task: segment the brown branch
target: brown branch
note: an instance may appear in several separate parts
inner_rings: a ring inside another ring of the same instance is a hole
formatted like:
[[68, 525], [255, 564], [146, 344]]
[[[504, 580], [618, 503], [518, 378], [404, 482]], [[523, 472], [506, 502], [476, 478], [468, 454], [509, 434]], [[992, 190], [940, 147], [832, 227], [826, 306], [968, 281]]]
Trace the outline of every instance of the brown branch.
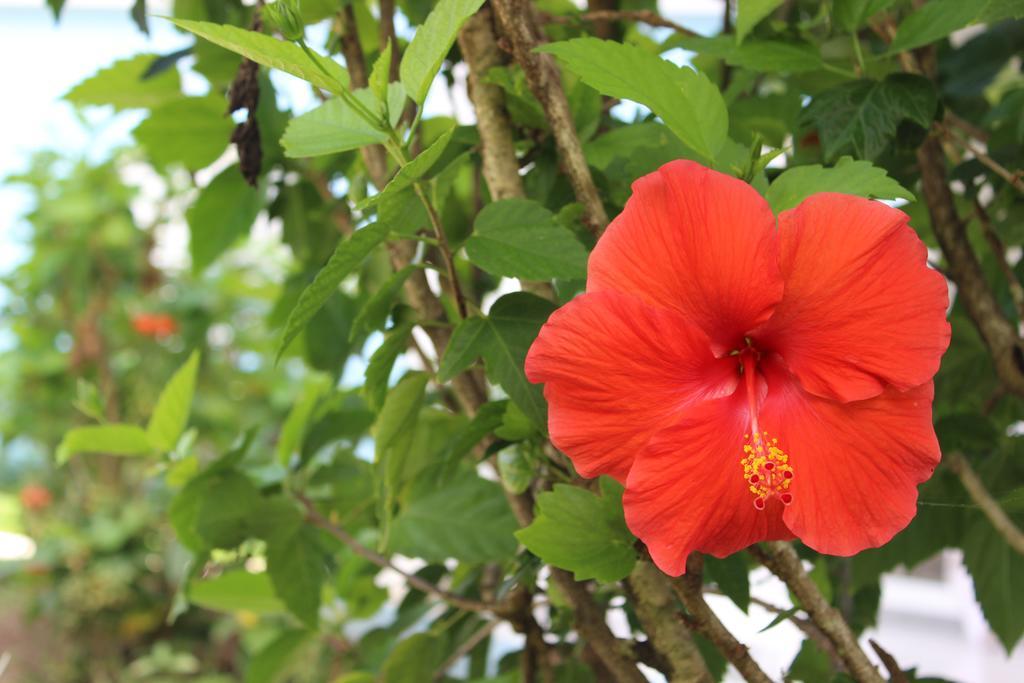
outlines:
[[568, 572], [551, 566], [551, 579], [572, 606], [575, 616], [575, 624], [582, 640], [594, 648], [594, 652], [618, 683], [646, 683], [646, 679], [636, 666], [636, 659], [628, 644], [616, 638], [609, 629], [605, 620], [605, 612], [594, 600], [583, 583], [576, 582]]
[[413, 587], [422, 592], [439, 598], [453, 607], [474, 612], [489, 612], [501, 616], [503, 605], [499, 603], [490, 603], [463, 597], [445, 590], [414, 574], [408, 573], [398, 568], [385, 556], [361, 544], [346, 531], [322, 515], [311, 500], [300, 494], [296, 494], [297, 499], [305, 509], [307, 519], [313, 524], [344, 544], [355, 553], [381, 568], [393, 570], [398, 573]]
[[[477, 126], [480, 135], [483, 175], [493, 200], [524, 198], [525, 194], [516, 153], [511, 121], [507, 111], [503, 89], [483, 80], [490, 69], [503, 64], [502, 54], [498, 47], [494, 29], [492, 10], [485, 6], [465, 23], [459, 34], [459, 47], [469, 68], [469, 95], [476, 112]], [[524, 289], [550, 300], [555, 298], [551, 283], [522, 281]]]
[[1002, 240], [992, 225], [989, 215], [979, 200], [975, 198], [974, 202], [975, 212], [981, 226], [983, 234], [995, 256], [999, 267], [1006, 281], [1011, 298], [1017, 311], [1018, 321], [1024, 322], [1024, 288], [1007, 260], [1007, 250]]
[[771, 541], [758, 546], [752, 546], [749, 551], [787, 585], [815, 624], [822, 630], [833, 644], [852, 678], [860, 683], [882, 683], [883, 679], [860, 647], [854, 635], [841, 615], [829, 602], [804, 570], [799, 557], [793, 547], [787, 542]]
[[532, 5], [528, 0], [492, 0], [502, 32], [516, 60], [523, 70], [530, 89], [541, 104], [552, 131], [560, 160], [578, 201], [584, 206], [584, 222], [595, 235], [600, 235], [608, 223], [608, 218], [599, 194], [591, 176], [573, 120], [558, 66], [551, 55], [535, 52], [534, 48], [541, 44], [541, 35], [534, 16]]
[[1024, 353], [1015, 328], [1003, 313], [988, 283], [967, 236], [966, 226], [957, 213], [955, 202], [947, 181], [945, 156], [938, 140], [930, 136], [917, 151], [918, 166], [921, 174], [923, 196], [927, 204], [933, 231], [947, 261], [949, 274], [958, 287], [957, 298], [962, 301], [967, 312], [978, 330], [992, 357], [996, 373], [1003, 384], [1017, 395], [1024, 396]]
[[638, 22], [657, 27], [669, 28], [685, 36], [694, 37], [699, 35], [697, 32], [663, 17], [654, 11], [646, 10], [594, 10], [577, 14], [565, 15], [555, 15], [541, 12], [539, 16], [544, 23], [570, 24], [582, 22], [608, 22], [631, 21]]
[[910, 683], [910, 680], [899, 666], [895, 658], [887, 651], [883, 648], [873, 639], [869, 639], [869, 643], [886, 668], [890, 675], [890, 683]]
[[666, 577], [655, 566], [645, 559], [640, 559], [636, 564], [627, 582], [627, 588], [637, 615], [654, 649], [666, 661], [672, 672], [671, 681], [685, 681], [691, 683], [710, 683], [713, 679], [687, 628], [681, 628], [672, 588]]
[[943, 461], [950, 470], [958, 476], [971, 499], [982, 511], [996, 530], [1016, 552], [1024, 556], [1024, 533], [1012, 520], [987, 489], [964, 455], [957, 451], [951, 451], [944, 454]]
[[721, 622], [707, 604], [703, 596], [703, 558], [696, 554], [691, 554], [687, 564], [686, 574], [672, 580], [672, 586], [689, 613], [688, 623], [691, 628], [713, 643], [716, 647], [739, 672], [745, 680], [751, 683], [771, 683], [771, 680], [749, 654], [748, 648], [737, 640]]

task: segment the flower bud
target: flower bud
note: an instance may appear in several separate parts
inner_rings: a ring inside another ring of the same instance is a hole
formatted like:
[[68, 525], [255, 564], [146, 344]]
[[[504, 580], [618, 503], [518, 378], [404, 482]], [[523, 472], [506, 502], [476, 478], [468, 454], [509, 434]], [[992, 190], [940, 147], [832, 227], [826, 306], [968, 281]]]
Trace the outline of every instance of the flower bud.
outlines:
[[283, 35], [286, 40], [297, 41], [304, 39], [304, 25], [299, 7], [299, 0], [278, 0], [277, 2], [263, 6], [263, 17]]

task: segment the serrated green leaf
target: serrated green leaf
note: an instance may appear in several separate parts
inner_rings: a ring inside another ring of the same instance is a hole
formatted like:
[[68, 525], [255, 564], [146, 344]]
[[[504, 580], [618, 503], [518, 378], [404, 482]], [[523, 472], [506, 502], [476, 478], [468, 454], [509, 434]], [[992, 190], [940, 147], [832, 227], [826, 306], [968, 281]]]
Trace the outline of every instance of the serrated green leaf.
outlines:
[[289, 630], [280, 634], [251, 657], [245, 671], [244, 683], [274, 683], [281, 680], [281, 676], [291, 666], [304, 645], [312, 640], [313, 633], [305, 630]]
[[719, 90], [704, 76], [687, 67], [678, 67], [636, 46], [590, 38], [577, 38], [569, 41], [547, 44], [536, 49], [556, 55], [567, 69], [578, 75], [583, 81], [605, 95], [636, 101], [649, 107], [688, 146], [708, 163], [713, 163], [726, 140], [728, 127], [728, 112]]
[[382, 667], [380, 676], [377, 680], [381, 683], [421, 683], [427, 678], [431, 678], [433, 673], [443, 661], [444, 655], [441, 638], [430, 633], [418, 633], [410, 636], [400, 642], [389, 654]]
[[206, 472], [194, 478], [171, 501], [169, 517], [182, 544], [196, 553], [213, 548], [232, 548], [247, 538], [252, 528], [251, 523], [256, 518], [261, 499], [258, 491], [249, 478], [233, 469]]
[[557, 222], [555, 215], [536, 202], [523, 199], [509, 199], [490, 203], [478, 215], [474, 224], [474, 233], [464, 245], [471, 261], [484, 270], [494, 275], [522, 278], [527, 280], [582, 279], [586, 277], [587, 251], [571, 232]]
[[[451, 128], [438, 137], [433, 143], [398, 171], [381, 192], [361, 202], [358, 208], [362, 210], [372, 206], [391, 202], [401, 193], [427, 174], [430, 169], [441, 157], [448, 145], [456, 128]], [[403, 227], [395, 225], [396, 229]]]
[[826, 158], [830, 160], [842, 153], [853, 150], [855, 156], [870, 160], [881, 154], [896, 135], [898, 124], [907, 119], [924, 128], [930, 127], [938, 102], [935, 85], [923, 77], [907, 74], [893, 74], [882, 81], [862, 80], [851, 82], [818, 94], [805, 111], [804, 119], [817, 127], [823, 144]]
[[400, 66], [400, 79], [408, 95], [418, 104], [422, 104], [434, 78], [457, 37], [458, 30], [467, 18], [477, 11], [484, 0], [440, 0], [431, 12], [424, 23], [418, 28], [411, 42], [404, 52]]
[[833, 9], [833, 17], [836, 23], [845, 31], [851, 33], [866, 23], [868, 19], [892, 5], [896, 0], [834, 0]]
[[372, 355], [367, 367], [363, 391], [369, 408], [378, 413], [384, 404], [388, 386], [388, 380], [395, 362], [399, 355], [404, 352], [408, 345], [413, 325], [409, 322], [391, 329], [386, 335], [384, 341]]
[[276, 354], [278, 361], [289, 345], [316, 313], [336, 291], [343, 279], [379, 244], [387, 238], [387, 229], [383, 224], [378, 222], [358, 230], [346, 239], [339, 242], [327, 263], [317, 274], [312, 283], [303, 290], [296, 305], [289, 314]]
[[66, 462], [72, 455], [82, 453], [104, 454], [124, 456], [135, 456], [151, 454], [154, 449], [145, 431], [138, 426], [123, 424], [108, 424], [73, 428], [66, 433], [56, 451], [56, 459], [59, 465]]
[[168, 19], [177, 26], [205, 39], [262, 65], [289, 73], [322, 89], [336, 93], [348, 86], [349, 80], [346, 70], [334, 60], [311, 51], [312, 58], [296, 44], [279, 40], [264, 34], [228, 25], [221, 25], [209, 22], [180, 19]]
[[439, 366], [438, 379], [443, 382], [447, 382], [471, 366], [483, 353], [483, 349], [490, 339], [491, 329], [486, 319], [478, 317], [471, 317], [461, 320], [454, 330]]
[[543, 429], [547, 423], [547, 408], [540, 387], [529, 382], [525, 376], [524, 367], [527, 351], [539, 332], [540, 328], [554, 310], [554, 305], [550, 302], [530, 294], [519, 292], [506, 295], [494, 303], [487, 318], [491, 329], [491, 339], [482, 347], [487, 375], [492, 381], [501, 386], [535, 424]]
[[742, 43], [744, 39], [753, 29], [759, 23], [778, 7], [782, 4], [783, 0], [739, 0], [737, 8], [736, 30], [736, 43]]
[[410, 274], [419, 268], [415, 265], [409, 265], [396, 272], [370, 296], [357, 315], [352, 325], [349, 337], [350, 342], [361, 334], [368, 333], [383, 328], [386, 323], [393, 302]]
[[[284, 135], [281, 140], [286, 156], [294, 158], [310, 157], [338, 153], [373, 144], [380, 144], [388, 140], [388, 133], [375, 128], [365, 120], [341, 98], [334, 97], [312, 110], [290, 120]], [[372, 111], [377, 107], [373, 94], [365, 89], [355, 91], [354, 96]]]
[[286, 608], [274, 592], [269, 576], [265, 573], [255, 574], [240, 570], [227, 572], [212, 579], [194, 580], [189, 583], [188, 598], [193, 604], [216, 611], [226, 612], [247, 611], [265, 615], [282, 614], [286, 612]]
[[538, 514], [529, 526], [516, 532], [515, 536], [533, 553], [549, 564], [573, 572], [577, 581], [592, 579], [608, 582], [619, 580], [629, 575], [636, 561], [635, 540], [626, 525], [621, 507], [622, 485], [604, 476], [601, 480], [602, 495], [598, 496], [583, 488], [557, 483], [553, 490], [537, 496]]
[[267, 569], [276, 593], [292, 613], [310, 628], [316, 628], [319, 620], [318, 613], [321, 600], [321, 592], [326, 573], [323, 554], [318, 545], [315, 530], [302, 524], [299, 517], [299, 525], [293, 530], [282, 531], [267, 539]]
[[401, 437], [408, 436], [416, 420], [423, 402], [425, 390], [430, 376], [420, 372], [412, 372], [405, 375], [389, 393], [380, 411], [373, 430], [377, 454], [380, 456], [393, 446]]
[[388, 103], [388, 86], [390, 79], [390, 69], [392, 58], [392, 42], [390, 37], [384, 49], [380, 54], [374, 64], [369, 79], [369, 88], [380, 102], [386, 104]]
[[930, 0], [904, 19], [901, 23], [889, 48], [890, 52], [906, 51], [941, 39], [960, 28], [976, 22], [992, 2], [964, 2], [960, 0]]
[[1024, 611], [1019, 608], [1024, 602], [1024, 558], [1008, 545], [987, 519], [979, 517], [968, 529], [963, 547], [965, 564], [973, 579], [976, 598], [989, 625], [1009, 654], [1024, 633]]
[[190, 229], [190, 249], [193, 270], [198, 273], [204, 270], [237, 240], [248, 232], [263, 206], [263, 192], [246, 184], [237, 166], [231, 166], [223, 171], [201, 191], [197, 200], [185, 213]]
[[111, 66], [99, 71], [93, 76], [81, 82], [64, 95], [64, 99], [77, 105], [111, 105], [117, 110], [140, 108], [153, 108], [181, 98], [180, 79], [176, 69], [168, 69], [148, 78], [143, 77], [159, 55], [144, 54], [114, 62]]
[[554, 309], [554, 305], [548, 301], [527, 293], [517, 292], [503, 297], [496, 301], [486, 318], [466, 318], [457, 326], [442, 359], [438, 376], [441, 381], [447, 381], [470, 366], [479, 357], [483, 357], [488, 377], [502, 387], [530, 420], [540, 427], [546, 426], [546, 403], [540, 388], [527, 380], [523, 368], [528, 350], [543, 324]]
[[518, 526], [498, 485], [482, 479], [472, 473], [453, 481], [441, 489], [417, 499], [402, 509], [392, 522], [389, 546], [390, 550], [436, 563], [451, 557], [466, 562], [502, 561], [515, 554], [516, 544], [512, 534]]
[[679, 39], [679, 43], [685, 49], [691, 50], [699, 54], [724, 59], [727, 64], [765, 73], [799, 73], [821, 69], [824, 63], [817, 47], [805, 42], [774, 40], [751, 40], [739, 45], [727, 35], [710, 38], [696, 36]]
[[821, 192], [835, 192], [879, 199], [895, 199], [899, 198], [915, 201], [915, 196], [886, 174], [885, 170], [865, 161], [857, 161], [849, 157], [842, 157], [834, 167], [828, 169], [818, 164], [788, 168], [772, 182], [765, 196], [775, 213], [794, 208], [809, 196]]
[[175, 373], [164, 387], [160, 394], [146, 429], [147, 436], [153, 447], [165, 451], [173, 450], [186, 427], [195, 390], [196, 378], [199, 366], [200, 356], [198, 351], [193, 351], [186, 362]]
[[329, 379], [322, 375], [313, 375], [306, 382], [302, 393], [291, 409], [281, 429], [276, 449], [277, 459], [282, 465], [287, 465], [294, 454], [301, 450], [303, 439], [312, 414], [320, 399], [329, 388]]
[[144, 147], [149, 158], [156, 166], [164, 166], [179, 163], [191, 171], [197, 171], [213, 163], [224, 151], [230, 141], [234, 123], [226, 114], [226, 105], [223, 98], [218, 96], [183, 98], [166, 103], [155, 109], [133, 132], [135, 139]]

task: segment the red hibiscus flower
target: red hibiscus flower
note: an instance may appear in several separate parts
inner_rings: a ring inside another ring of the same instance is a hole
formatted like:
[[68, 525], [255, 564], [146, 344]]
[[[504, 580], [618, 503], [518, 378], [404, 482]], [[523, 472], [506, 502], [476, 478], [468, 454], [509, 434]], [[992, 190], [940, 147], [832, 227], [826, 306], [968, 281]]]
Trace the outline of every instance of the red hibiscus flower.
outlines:
[[798, 538], [819, 552], [844, 556], [885, 543], [915, 515], [918, 485], [929, 477], [941, 457], [931, 420], [932, 380], [951, 335], [945, 315], [949, 295], [943, 277], [926, 266], [926, 250], [901, 211], [864, 198], [830, 193], [816, 194], [776, 219], [765, 200], [746, 183], [687, 161], [676, 161], [637, 181], [624, 211], [611, 224], [590, 257], [587, 291], [553, 314], [530, 349], [525, 368], [530, 381], [545, 383], [551, 441], [571, 458], [582, 476], [611, 475], [624, 484], [625, 520], [664, 572], [680, 575], [692, 550], [722, 557], [761, 540]]
[[170, 315], [162, 313], [142, 313], [135, 315], [132, 319], [132, 324], [135, 331], [141, 335], [159, 339], [167, 337], [177, 332], [178, 328], [177, 320]]

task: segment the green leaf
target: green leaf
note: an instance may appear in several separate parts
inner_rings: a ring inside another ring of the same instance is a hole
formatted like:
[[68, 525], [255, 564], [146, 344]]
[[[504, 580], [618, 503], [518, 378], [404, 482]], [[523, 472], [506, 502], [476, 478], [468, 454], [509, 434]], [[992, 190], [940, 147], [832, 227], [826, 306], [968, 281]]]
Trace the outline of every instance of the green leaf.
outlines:
[[156, 448], [165, 451], [173, 450], [186, 427], [195, 389], [196, 380], [200, 359], [199, 351], [193, 351], [184, 365], [176, 371], [161, 392], [147, 426], [146, 431], [149, 442]]
[[833, 9], [833, 19], [845, 32], [852, 33], [858, 28], [866, 23], [868, 19], [892, 5], [896, 0], [834, 0]]
[[454, 330], [439, 366], [438, 379], [443, 382], [447, 382], [470, 367], [483, 353], [483, 349], [490, 339], [491, 329], [487, 319], [478, 317], [471, 317], [461, 320]]
[[66, 432], [56, 452], [56, 459], [59, 465], [65, 463], [73, 454], [88, 453], [128, 456], [147, 455], [154, 450], [145, 430], [137, 426], [124, 424], [107, 424], [73, 428]]
[[388, 386], [388, 380], [395, 362], [399, 355], [407, 348], [413, 325], [408, 323], [393, 328], [386, 335], [384, 341], [373, 354], [367, 366], [363, 391], [369, 408], [375, 412], [380, 411], [384, 404]]
[[805, 42], [774, 40], [750, 40], [738, 46], [729, 36], [724, 35], [711, 38], [699, 37], [687, 37], [679, 40], [680, 46], [703, 55], [724, 59], [727, 64], [765, 73], [799, 73], [821, 69], [824, 64], [817, 47]]
[[190, 229], [190, 248], [193, 270], [198, 273], [204, 270], [237, 240], [248, 232], [263, 206], [263, 193], [247, 184], [236, 166], [231, 166], [223, 171], [201, 191], [197, 200], [185, 213]]
[[275, 591], [291, 612], [306, 625], [315, 629], [318, 623], [318, 614], [321, 598], [321, 592], [326, 573], [323, 554], [318, 545], [315, 530], [303, 525], [300, 516], [294, 529], [283, 530], [267, 539], [267, 566]]
[[987, 622], [1009, 654], [1024, 633], [1024, 610], [1019, 609], [1024, 602], [1024, 558], [1008, 545], [987, 519], [979, 517], [968, 529], [963, 546], [964, 562], [974, 581], [975, 594]]
[[276, 450], [278, 461], [284, 465], [288, 464], [293, 454], [301, 450], [303, 439], [312, 414], [320, 399], [329, 390], [329, 381], [327, 377], [314, 373], [306, 382], [303, 392], [290, 411], [281, 429]]
[[[379, 414], [373, 430], [378, 458], [394, 445], [403, 436], [408, 436], [414, 426], [424, 399], [424, 393], [430, 377], [424, 373], [412, 372], [405, 375], [388, 394]], [[393, 476], [387, 478], [393, 481]]]
[[621, 504], [622, 486], [606, 476], [600, 479], [602, 495], [598, 496], [583, 488], [557, 483], [553, 490], [537, 496], [538, 514], [529, 526], [516, 532], [515, 536], [534, 554], [547, 563], [573, 572], [577, 581], [593, 578], [603, 582], [617, 581], [629, 575], [636, 561], [635, 539], [626, 527]]
[[264, 615], [281, 614], [286, 613], [286, 608], [274, 592], [269, 576], [265, 573], [255, 574], [240, 570], [230, 571], [211, 579], [191, 581], [189, 585], [188, 596], [191, 603], [212, 610], [226, 612], [249, 611]]
[[374, 63], [369, 79], [369, 89], [375, 96], [379, 102], [387, 104], [388, 99], [388, 86], [390, 79], [390, 69], [392, 58], [392, 42], [389, 37], [387, 44]]
[[348, 74], [342, 66], [330, 58], [311, 52], [312, 58], [296, 44], [279, 40], [263, 34], [228, 25], [221, 25], [209, 22], [180, 19], [169, 19], [177, 26], [205, 39], [262, 65], [284, 71], [325, 90], [336, 93], [349, 85]]
[[341, 282], [353, 269], [357, 267], [370, 252], [387, 237], [387, 228], [381, 223], [375, 223], [357, 230], [346, 239], [339, 242], [327, 263], [317, 274], [312, 283], [303, 290], [297, 303], [290, 313], [276, 354], [277, 361], [289, 345], [315, 314], [337, 290]]
[[62, 10], [66, 0], [47, 0], [47, 4], [50, 8], [54, 18], [55, 22], [59, 21]]
[[482, 350], [488, 377], [503, 388], [509, 396], [535, 424], [542, 428], [547, 424], [547, 409], [540, 387], [529, 382], [525, 377], [524, 368], [527, 351], [539, 332], [540, 328], [555, 308], [551, 302], [527, 293], [518, 292], [501, 297], [491, 308], [487, 319], [490, 325], [491, 338]]
[[249, 661], [245, 671], [244, 683], [276, 683], [297, 658], [303, 646], [311, 641], [313, 635], [310, 631], [302, 630], [289, 630], [280, 634], [253, 656]]
[[756, 25], [782, 4], [783, 0], [739, 0], [738, 5], [735, 31], [736, 31], [736, 43], [742, 43], [744, 39]]
[[134, 137], [145, 149], [151, 161], [159, 167], [181, 162], [189, 171], [196, 171], [209, 165], [221, 155], [229, 143], [234, 125], [233, 121], [226, 114], [226, 106], [223, 98], [219, 96], [191, 97], [171, 101], [154, 110], [133, 132]]
[[389, 546], [391, 551], [422, 558], [430, 562], [443, 562], [448, 557], [467, 562], [501, 561], [513, 556], [517, 547], [512, 534], [518, 526], [498, 485], [480, 478], [473, 472], [448, 484], [443, 488], [417, 499], [402, 509], [392, 522]]
[[[360, 210], [379, 204], [383, 205], [392, 200], [404, 190], [410, 187], [418, 180], [425, 176], [440, 158], [448, 145], [456, 128], [453, 127], [444, 132], [429, 146], [407, 164], [401, 168], [380, 193], [366, 199], [358, 206]], [[394, 229], [402, 229], [397, 224]]]
[[350, 342], [361, 334], [368, 333], [383, 328], [386, 322], [394, 300], [397, 296], [409, 275], [420, 267], [416, 265], [409, 265], [396, 272], [370, 296], [357, 315], [352, 325], [349, 337]]
[[930, 126], [938, 104], [937, 94], [933, 84], [923, 77], [907, 74], [894, 74], [882, 81], [862, 80], [851, 82], [818, 94], [805, 111], [803, 118], [817, 126], [827, 159], [834, 159], [838, 154], [852, 150], [857, 158], [874, 159], [884, 151], [896, 134], [898, 125], [906, 119], [926, 129]]
[[939, 40], [959, 29], [979, 21], [993, 22], [1011, 16], [1021, 16], [1024, 12], [1024, 3], [1005, 2], [1001, 0], [990, 0], [986, 2], [964, 2], [960, 0], [930, 0], [902, 21], [888, 51], [895, 52], [906, 51]]
[[400, 76], [401, 82], [409, 96], [418, 104], [422, 104], [433, 80], [456, 38], [460, 26], [483, 4], [483, 0], [440, 0], [431, 12], [424, 23], [418, 28], [411, 42], [404, 52], [400, 66]]
[[256, 519], [261, 500], [255, 485], [244, 475], [232, 469], [205, 472], [188, 483], [172, 500], [169, 511], [169, 517], [182, 543], [195, 553], [212, 548], [233, 548], [248, 537], [252, 528], [251, 521]]
[[522, 278], [527, 280], [582, 279], [586, 277], [587, 251], [571, 232], [560, 224], [554, 215], [537, 202], [521, 199], [510, 199], [490, 203], [479, 213], [474, 224], [474, 233], [464, 245], [471, 261], [484, 270], [494, 275]]
[[63, 98], [76, 105], [111, 105], [117, 110], [137, 108], [153, 108], [181, 98], [180, 79], [176, 69], [166, 69], [153, 76], [144, 76], [159, 55], [143, 54], [127, 59], [119, 60], [72, 88]]
[[816, 164], [789, 168], [777, 177], [768, 188], [765, 197], [776, 214], [796, 206], [809, 196], [821, 192], [835, 192], [871, 198], [915, 200], [914, 195], [886, 174], [885, 170], [866, 161], [856, 161], [844, 155], [832, 169]]
[[426, 680], [432, 678], [433, 672], [441, 665], [444, 655], [441, 638], [429, 633], [417, 633], [403, 640], [391, 651], [383, 665], [379, 679], [380, 683], [422, 683]]
[[829, 655], [821, 650], [813, 640], [808, 638], [804, 640], [798, 653], [791, 664], [785, 680], [792, 680], [809, 682], [818, 681], [829, 681], [834, 680], [835, 671]]
[[[317, 156], [338, 153], [374, 144], [381, 144], [388, 139], [387, 133], [375, 128], [365, 120], [341, 98], [335, 97], [306, 113], [291, 119], [281, 140], [286, 156], [296, 158]], [[373, 111], [377, 105], [372, 94], [366, 88], [354, 92], [355, 97]]]
[[527, 380], [523, 369], [527, 352], [543, 324], [554, 309], [552, 302], [526, 293], [518, 292], [501, 297], [492, 307], [487, 318], [468, 318], [461, 321], [455, 330], [443, 357], [438, 377], [445, 382], [470, 366], [477, 357], [483, 356], [488, 377], [503, 388], [524, 413], [539, 427], [546, 425], [546, 405], [540, 388]]
[[728, 112], [719, 90], [704, 76], [687, 67], [678, 67], [636, 46], [590, 38], [577, 39], [544, 45], [536, 49], [556, 55], [567, 69], [578, 75], [583, 81], [605, 95], [636, 101], [649, 107], [687, 145], [709, 163], [713, 163], [726, 140], [728, 127]]
[[735, 553], [725, 558], [721, 559], [710, 556], [705, 556], [704, 565], [705, 575], [717, 584], [720, 590], [736, 604], [744, 613], [748, 610], [750, 602], [749, 570], [743, 553]]

